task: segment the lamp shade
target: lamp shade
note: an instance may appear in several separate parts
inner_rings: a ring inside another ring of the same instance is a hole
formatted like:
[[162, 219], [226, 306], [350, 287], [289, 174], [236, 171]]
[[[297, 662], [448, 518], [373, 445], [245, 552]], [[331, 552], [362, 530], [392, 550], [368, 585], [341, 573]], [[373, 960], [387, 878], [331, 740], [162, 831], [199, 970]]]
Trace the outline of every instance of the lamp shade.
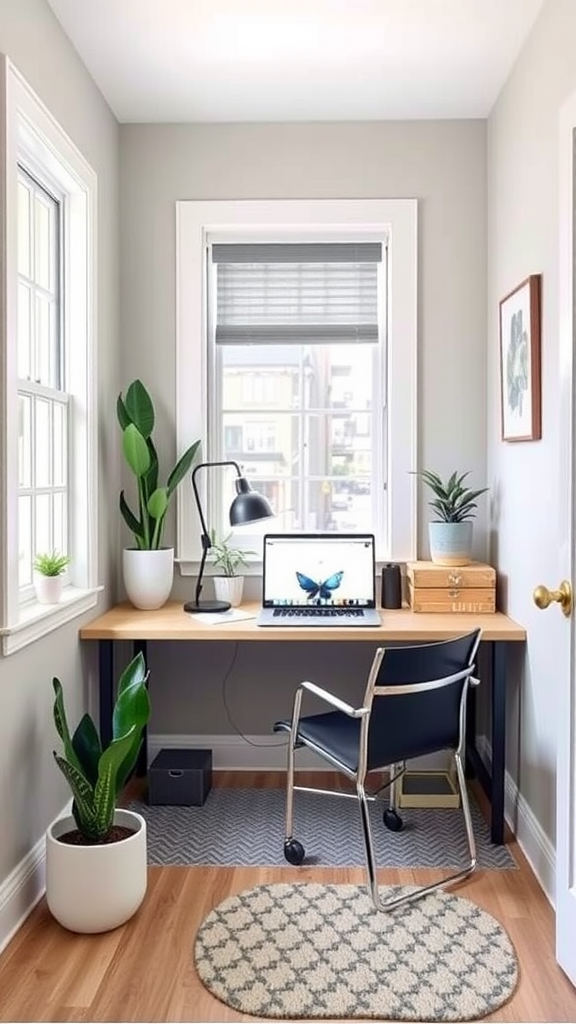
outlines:
[[273, 516], [272, 510], [266, 498], [252, 489], [245, 477], [240, 476], [235, 479], [237, 494], [230, 507], [229, 514], [230, 526], [240, 526], [249, 524], [256, 521], [269, 518]]

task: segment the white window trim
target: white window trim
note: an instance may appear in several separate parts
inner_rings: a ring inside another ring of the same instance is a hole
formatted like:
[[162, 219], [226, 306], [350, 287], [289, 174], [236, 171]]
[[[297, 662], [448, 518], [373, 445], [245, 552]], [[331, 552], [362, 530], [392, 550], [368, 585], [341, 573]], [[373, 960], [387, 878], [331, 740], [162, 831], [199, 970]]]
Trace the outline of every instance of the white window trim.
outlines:
[[[0, 54], [0, 100], [4, 114], [0, 124], [5, 160], [0, 169], [0, 220], [4, 227], [0, 243], [0, 285], [4, 315], [1, 319], [0, 391], [3, 414], [0, 421], [0, 545], [2, 570], [0, 584], [0, 631], [3, 654], [10, 654], [97, 605], [97, 450], [95, 341], [96, 337], [96, 220], [97, 176], [53, 117], [8, 58]], [[17, 522], [17, 362], [16, 358], [17, 294], [17, 163], [23, 152], [32, 164], [39, 162], [65, 188], [70, 206], [66, 242], [72, 254], [64, 281], [64, 313], [69, 337], [74, 337], [73, 358], [68, 345], [69, 391], [76, 396], [75, 428], [69, 454], [76, 471], [71, 474], [75, 490], [70, 499], [74, 507], [73, 563], [70, 568], [70, 585], [66, 587], [61, 604], [53, 607], [34, 602], [19, 604]]]
[[[207, 369], [206, 250], [208, 241], [227, 241], [249, 237], [252, 241], [274, 239], [275, 230], [283, 239], [291, 232], [300, 239], [329, 240], [360, 228], [364, 237], [388, 239], [390, 266], [388, 312], [387, 372], [392, 380], [402, 382], [398, 392], [389, 394], [388, 436], [383, 440], [388, 452], [389, 479], [386, 492], [388, 533], [382, 550], [377, 551], [377, 560], [414, 560], [417, 542], [416, 487], [417, 445], [417, 199], [381, 200], [181, 201], [176, 202], [176, 327], [177, 433], [178, 451], [184, 450], [195, 438], [207, 438], [208, 420]], [[200, 526], [190, 487], [182, 486], [177, 493], [177, 541], [176, 556], [182, 575], [196, 574], [200, 555]]]

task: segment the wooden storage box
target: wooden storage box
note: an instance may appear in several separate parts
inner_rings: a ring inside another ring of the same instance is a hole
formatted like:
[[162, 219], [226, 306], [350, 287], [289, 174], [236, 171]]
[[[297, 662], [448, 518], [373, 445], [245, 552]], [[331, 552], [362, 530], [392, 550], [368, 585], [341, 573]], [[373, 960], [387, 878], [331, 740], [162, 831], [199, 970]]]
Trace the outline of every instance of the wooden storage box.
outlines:
[[444, 613], [494, 613], [496, 609], [496, 573], [494, 568], [484, 563], [473, 562], [461, 567], [439, 565], [426, 561], [407, 562], [407, 574], [410, 604], [413, 612]]
[[460, 796], [451, 772], [427, 770], [415, 771], [408, 770], [398, 782], [398, 808], [415, 808], [426, 807], [433, 808], [460, 807]]

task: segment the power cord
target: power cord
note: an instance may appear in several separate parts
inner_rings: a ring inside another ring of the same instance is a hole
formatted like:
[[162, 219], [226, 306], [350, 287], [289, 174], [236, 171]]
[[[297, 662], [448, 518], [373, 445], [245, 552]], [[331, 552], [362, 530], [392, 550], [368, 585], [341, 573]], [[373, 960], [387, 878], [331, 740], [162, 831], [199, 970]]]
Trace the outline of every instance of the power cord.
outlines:
[[236, 640], [232, 657], [229, 665], [222, 679], [221, 690], [222, 688], [222, 701], [224, 706], [228, 721], [235, 733], [241, 737], [246, 743], [254, 747], [283, 747], [287, 746], [288, 739], [281, 739], [277, 742], [256, 743], [245, 735], [234, 720], [228, 703], [227, 690], [227, 685], [231, 675], [235, 667], [240, 648], [240, 642]]

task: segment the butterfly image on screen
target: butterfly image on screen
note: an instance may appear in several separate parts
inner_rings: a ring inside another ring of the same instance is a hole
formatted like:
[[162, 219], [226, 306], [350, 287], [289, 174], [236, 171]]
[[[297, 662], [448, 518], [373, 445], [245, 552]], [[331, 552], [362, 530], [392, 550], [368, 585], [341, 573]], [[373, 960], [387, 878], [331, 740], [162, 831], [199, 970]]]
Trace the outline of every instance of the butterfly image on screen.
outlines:
[[339, 571], [330, 576], [323, 582], [319, 583], [313, 580], [306, 575], [296, 571], [297, 580], [300, 586], [308, 595], [308, 600], [318, 604], [320, 600], [329, 600], [332, 596], [332, 592], [339, 588], [342, 579], [345, 572]]

